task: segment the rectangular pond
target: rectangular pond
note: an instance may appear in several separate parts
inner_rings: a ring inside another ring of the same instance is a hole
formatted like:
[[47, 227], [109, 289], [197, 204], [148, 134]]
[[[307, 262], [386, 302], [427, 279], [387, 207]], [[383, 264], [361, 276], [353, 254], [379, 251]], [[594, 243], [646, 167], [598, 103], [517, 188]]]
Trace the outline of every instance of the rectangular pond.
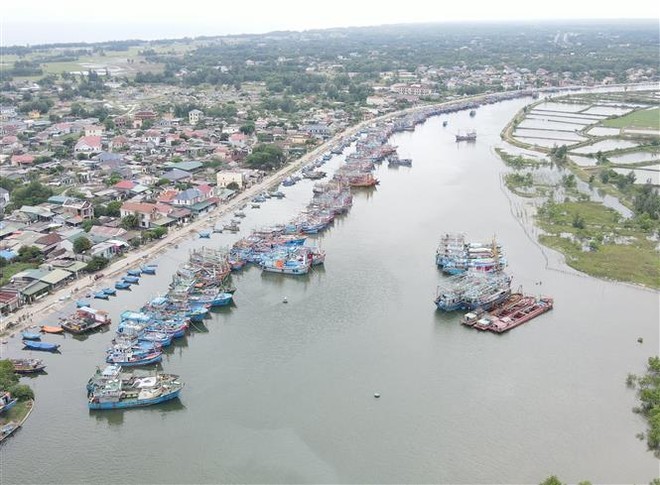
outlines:
[[636, 177], [635, 184], [638, 185], [643, 185], [649, 182], [656, 186], [660, 186], [660, 165], [655, 165], [655, 170], [641, 169], [636, 169], [614, 168], [613, 170], [618, 173], [624, 175], [628, 175], [632, 171]]
[[632, 148], [638, 146], [638, 144], [627, 140], [611, 139], [609, 140], [605, 140], [599, 141], [590, 145], [585, 146], [571, 150], [575, 153], [583, 153], [581, 154], [590, 153], [596, 153], [599, 151], [603, 152], [612, 151], [618, 149]]
[[576, 142], [585, 141], [587, 138], [580, 135], [574, 132], [564, 131], [519, 128], [514, 131], [514, 137], [528, 137], [547, 138], [565, 141]]

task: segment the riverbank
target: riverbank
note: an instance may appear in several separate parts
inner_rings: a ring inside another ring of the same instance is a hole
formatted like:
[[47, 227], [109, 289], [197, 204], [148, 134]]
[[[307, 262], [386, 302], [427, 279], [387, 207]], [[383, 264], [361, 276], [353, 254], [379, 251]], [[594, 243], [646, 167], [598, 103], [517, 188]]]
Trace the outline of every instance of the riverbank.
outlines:
[[12, 425], [4, 432], [0, 432], [0, 442], [1, 442], [8, 438], [25, 423], [33, 411], [34, 405], [34, 400], [31, 399], [26, 401], [20, 401], [1, 418], [0, 419], [0, 428], [4, 428], [9, 425]]

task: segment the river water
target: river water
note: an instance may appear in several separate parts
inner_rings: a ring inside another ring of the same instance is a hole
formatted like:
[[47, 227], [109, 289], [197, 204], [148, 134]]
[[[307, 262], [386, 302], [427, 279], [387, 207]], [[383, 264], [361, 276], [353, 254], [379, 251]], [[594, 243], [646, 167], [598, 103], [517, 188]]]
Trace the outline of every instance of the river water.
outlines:
[[[38, 355], [47, 362], [49, 374], [28, 380], [38, 398], [30, 421], [1, 447], [1, 483], [272, 483], [325, 482], [356, 483], [537, 483], [553, 473], [570, 482], [646, 483], [658, 475], [658, 463], [634, 435], [646, 428], [643, 420], [631, 412], [636, 395], [624, 385], [627, 372], [642, 372], [647, 357], [658, 352], [658, 293], [546, 268], [546, 259], [511, 212], [509, 199], [500, 187], [500, 174], [506, 169], [493, 151], [502, 127], [530, 98], [480, 107], [473, 119], [465, 111], [429, 120], [414, 131], [393, 136], [401, 157], [413, 158], [413, 167], [377, 168], [381, 183], [375, 190], [355, 192], [353, 209], [317, 240], [328, 253], [325, 267], [299, 278], [264, 274], [254, 267], [234, 277], [236, 306], [223, 310], [167, 352], [162, 369], [180, 375], [186, 384], [179, 400], [152, 408], [89, 413], [84, 386], [113, 336], [110, 331], [83, 338], [47, 336], [62, 343], [61, 355]], [[481, 333], [458, 324], [459, 315], [437, 312], [433, 303], [436, 285], [443, 279], [434, 265], [434, 252], [441, 233], [464, 230], [473, 238], [489, 239], [494, 233], [506, 249], [515, 286], [555, 297], [554, 310], [504, 335]], [[171, 274], [192, 247], [229, 245], [239, 236], [214, 234], [211, 240], [190, 239], [157, 259], [159, 276], [144, 276], [140, 285], [107, 302], [94, 300], [95, 307], [109, 310], [115, 323], [122, 309], [137, 308], [148, 298], [165, 291]], [[260, 209], [246, 209], [245, 228], [286, 221], [310, 200], [312, 181], [285, 188], [286, 199], [266, 201]], [[476, 128], [477, 143], [455, 143], [455, 131]], [[2, 347], [4, 356], [26, 355], [16, 337]]]

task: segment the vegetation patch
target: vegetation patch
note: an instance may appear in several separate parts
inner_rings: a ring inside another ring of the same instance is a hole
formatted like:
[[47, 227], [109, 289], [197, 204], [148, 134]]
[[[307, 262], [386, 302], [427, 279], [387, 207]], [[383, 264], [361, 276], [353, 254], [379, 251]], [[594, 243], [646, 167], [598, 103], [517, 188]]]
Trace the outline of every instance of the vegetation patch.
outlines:
[[595, 276], [637, 283], [660, 289], [660, 258], [655, 248], [656, 242], [648, 240], [645, 232], [640, 226], [641, 222], [636, 219], [621, 221], [621, 216], [615, 211], [595, 202], [570, 202], [559, 204], [547, 202], [539, 209], [537, 217], [539, 225], [547, 234], [540, 236], [540, 241], [545, 245], [561, 252], [565, 255], [567, 264], [576, 269]]
[[602, 123], [604, 126], [618, 128], [641, 129], [660, 130], [660, 108], [655, 108], [651, 109], [638, 110], [623, 116], [611, 119], [604, 120]]
[[653, 452], [656, 457], [660, 459], [660, 357], [656, 356], [648, 358], [647, 370], [645, 374], [640, 376], [629, 374], [626, 382], [629, 387], [637, 389], [637, 394], [640, 404], [639, 406], [632, 410], [644, 416], [648, 423], [648, 428], [646, 433], [641, 433], [637, 436], [641, 439], [646, 438], [648, 449]]

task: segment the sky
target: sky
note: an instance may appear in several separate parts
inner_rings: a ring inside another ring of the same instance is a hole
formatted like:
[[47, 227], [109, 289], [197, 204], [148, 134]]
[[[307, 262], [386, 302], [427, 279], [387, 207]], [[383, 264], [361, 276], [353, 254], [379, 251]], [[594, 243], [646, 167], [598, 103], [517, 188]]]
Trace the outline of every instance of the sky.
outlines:
[[172, 38], [249, 33], [262, 33], [277, 30], [302, 30], [337, 27], [381, 25], [398, 23], [564, 19], [591, 19], [660, 18], [660, 4], [655, 0], [597, 1], [554, 0], [546, 4], [553, 7], [541, 8], [544, 3], [527, 0], [444, 0], [329, 0], [317, 2], [306, 0], [252, 0], [248, 2], [221, 0], [116, 0], [105, 2], [91, 2], [87, 0], [5, 0], [0, 15], [0, 43], [4, 45], [64, 42], [94, 42], [107, 40]]

